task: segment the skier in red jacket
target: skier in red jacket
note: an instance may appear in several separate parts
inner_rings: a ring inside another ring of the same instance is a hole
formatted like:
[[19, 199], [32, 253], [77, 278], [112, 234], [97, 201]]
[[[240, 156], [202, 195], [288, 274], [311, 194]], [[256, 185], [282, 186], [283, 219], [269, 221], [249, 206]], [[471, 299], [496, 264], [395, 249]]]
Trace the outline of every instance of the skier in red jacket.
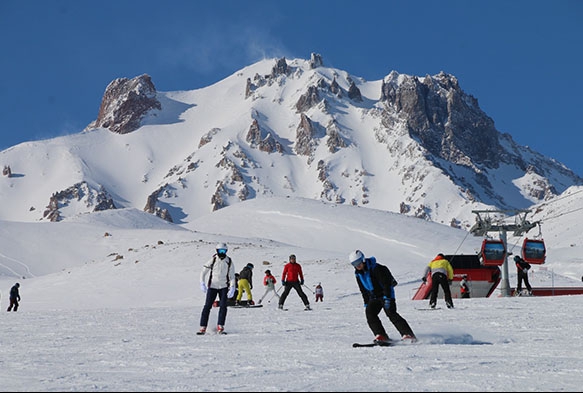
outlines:
[[285, 288], [280, 298], [278, 308], [283, 310], [283, 306], [288, 295], [292, 288], [295, 289], [304, 304], [306, 310], [311, 310], [308, 298], [301, 288], [304, 283], [304, 278], [301, 265], [296, 262], [296, 256], [292, 253], [289, 257], [289, 262], [284, 267], [281, 281]]

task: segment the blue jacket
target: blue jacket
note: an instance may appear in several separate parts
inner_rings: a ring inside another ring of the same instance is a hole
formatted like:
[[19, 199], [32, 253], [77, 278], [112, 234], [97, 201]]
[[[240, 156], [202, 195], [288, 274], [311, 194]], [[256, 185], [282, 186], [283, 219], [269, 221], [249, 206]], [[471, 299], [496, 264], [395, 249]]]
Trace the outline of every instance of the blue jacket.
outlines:
[[355, 269], [355, 276], [365, 304], [368, 304], [370, 300], [377, 299], [381, 299], [385, 297], [395, 299], [394, 287], [398, 284], [387, 267], [377, 263], [375, 257], [365, 258], [363, 270]]

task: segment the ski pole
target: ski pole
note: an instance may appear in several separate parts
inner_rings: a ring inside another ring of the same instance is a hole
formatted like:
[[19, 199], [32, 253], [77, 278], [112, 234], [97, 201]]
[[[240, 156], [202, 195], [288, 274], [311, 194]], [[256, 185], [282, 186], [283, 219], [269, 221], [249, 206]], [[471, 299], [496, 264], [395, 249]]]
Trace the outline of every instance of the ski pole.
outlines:
[[274, 294], [272, 294], [272, 295], [268, 301], [269, 304], [270, 302], [273, 298], [274, 298], [276, 294], [279, 296], [278, 292], [279, 288], [275, 289], [274, 290]]
[[315, 291], [312, 291], [309, 287], [304, 284], [301, 284], [308, 289], [313, 294], [315, 294]]

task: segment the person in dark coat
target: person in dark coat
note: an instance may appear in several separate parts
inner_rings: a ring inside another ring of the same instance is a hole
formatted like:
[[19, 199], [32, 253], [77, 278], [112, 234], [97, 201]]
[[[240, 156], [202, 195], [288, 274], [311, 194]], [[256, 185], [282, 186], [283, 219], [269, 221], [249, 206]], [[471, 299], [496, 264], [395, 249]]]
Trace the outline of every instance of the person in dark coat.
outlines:
[[236, 300], [236, 305], [240, 305], [241, 300], [244, 292], [246, 293], [247, 299], [247, 304], [254, 305], [254, 303], [251, 290], [253, 289], [253, 282], [252, 278], [254, 265], [252, 263], [248, 263], [239, 273], [238, 288], [238, 294]]
[[375, 337], [375, 342], [386, 342], [390, 339], [378, 315], [383, 310], [391, 322], [399, 332], [403, 340], [410, 340], [414, 343], [417, 339], [409, 324], [397, 311], [394, 288], [398, 284], [387, 267], [378, 263], [375, 257], [365, 258], [364, 254], [360, 250], [356, 250], [349, 255], [349, 261], [355, 269], [355, 277], [364, 301], [365, 312], [368, 325]]
[[528, 292], [528, 295], [532, 295], [532, 289], [529, 283], [528, 276], [528, 271], [531, 267], [531, 265], [519, 256], [515, 254], [514, 259], [517, 270], [517, 285], [515, 294], [519, 297], [522, 293], [522, 284], [523, 280]]
[[10, 304], [7, 310], [8, 312], [12, 311], [16, 312], [19, 306], [19, 302], [21, 299], [19, 293], [19, 289], [20, 285], [19, 283], [15, 283], [13, 287], [11, 288], [10, 292], [10, 296], [9, 298]]

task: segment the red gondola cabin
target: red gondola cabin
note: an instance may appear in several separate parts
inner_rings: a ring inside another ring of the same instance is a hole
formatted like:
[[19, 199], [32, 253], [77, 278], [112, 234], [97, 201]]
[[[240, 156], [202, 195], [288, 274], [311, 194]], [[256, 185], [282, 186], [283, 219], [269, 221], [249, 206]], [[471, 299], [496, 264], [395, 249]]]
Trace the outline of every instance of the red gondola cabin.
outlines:
[[522, 258], [527, 262], [531, 264], [544, 264], [546, 256], [546, 250], [544, 242], [542, 239], [537, 239], [539, 240], [525, 238], [523, 243], [522, 250]]
[[500, 266], [504, 263], [506, 255], [506, 250], [504, 244], [502, 240], [484, 239], [481, 250], [480, 257], [481, 263], [486, 266]]

